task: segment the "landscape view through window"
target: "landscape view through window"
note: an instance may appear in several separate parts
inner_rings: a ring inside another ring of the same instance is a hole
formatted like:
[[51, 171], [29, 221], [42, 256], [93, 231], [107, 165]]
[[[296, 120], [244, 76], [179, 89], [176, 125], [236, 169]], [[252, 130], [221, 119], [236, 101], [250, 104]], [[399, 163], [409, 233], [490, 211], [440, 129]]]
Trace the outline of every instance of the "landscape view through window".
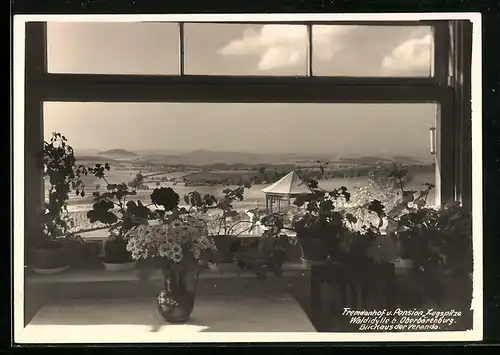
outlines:
[[[45, 139], [49, 140], [53, 131], [63, 133], [75, 150], [77, 163], [89, 167], [108, 162], [111, 168], [107, 175], [110, 183], [136, 184], [138, 194], [134, 198], [150, 204], [149, 196], [155, 187], [172, 187], [182, 197], [191, 190], [220, 197], [224, 189], [247, 183], [252, 186], [246, 190], [244, 200], [233, 205], [243, 215], [245, 211], [265, 208], [266, 200], [263, 190], [294, 170], [300, 178], [318, 180], [320, 189], [331, 190], [345, 185], [353, 195], [353, 199], [362, 199], [369, 181], [369, 175], [396, 165], [410, 171], [409, 188], [419, 191], [425, 188], [424, 183], [435, 183], [434, 155], [430, 152], [429, 129], [435, 123], [436, 107], [432, 104], [242, 104], [198, 103], [194, 104], [172, 103], [45, 103], [44, 122]], [[93, 202], [92, 191], [105, 191], [106, 183], [92, 176], [85, 176], [86, 196], [70, 196], [69, 209], [75, 220], [74, 231], [82, 233], [103, 229], [104, 225], [90, 223], [86, 216]], [[391, 199], [381, 191], [379, 199]], [[428, 202], [434, 204], [434, 195], [430, 194]]]

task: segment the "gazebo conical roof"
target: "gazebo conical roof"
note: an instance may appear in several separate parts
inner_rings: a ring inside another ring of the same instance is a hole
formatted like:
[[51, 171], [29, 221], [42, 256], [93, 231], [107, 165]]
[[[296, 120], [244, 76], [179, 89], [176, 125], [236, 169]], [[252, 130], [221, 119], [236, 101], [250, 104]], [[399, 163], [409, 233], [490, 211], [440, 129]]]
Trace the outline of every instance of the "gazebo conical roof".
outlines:
[[294, 170], [293, 170], [278, 181], [267, 187], [262, 190], [266, 195], [271, 195], [288, 196], [292, 197], [295, 196], [311, 194], [314, 192]]

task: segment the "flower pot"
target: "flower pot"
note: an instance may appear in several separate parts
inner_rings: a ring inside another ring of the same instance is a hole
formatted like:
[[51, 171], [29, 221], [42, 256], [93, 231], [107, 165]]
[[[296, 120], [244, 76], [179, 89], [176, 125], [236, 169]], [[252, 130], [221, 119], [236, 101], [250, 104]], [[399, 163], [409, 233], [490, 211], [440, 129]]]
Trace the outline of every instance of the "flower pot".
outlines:
[[198, 261], [198, 265], [201, 271], [202, 270], [209, 268], [209, 264], [207, 260], [202, 258], [201, 257]]
[[408, 258], [398, 258], [394, 261], [395, 271], [396, 275], [406, 275], [410, 273], [413, 269], [415, 264], [413, 260]]
[[402, 234], [397, 238], [399, 238], [396, 242], [396, 248], [401, 260], [406, 260], [410, 259], [410, 252], [408, 244], [411, 237], [407, 234]]
[[112, 263], [103, 262], [106, 271], [116, 272], [132, 270], [136, 268], [136, 263], [137, 262], [133, 261], [132, 262]]
[[101, 261], [99, 257], [100, 248], [101, 246], [95, 242], [86, 242], [78, 240], [68, 240], [63, 242], [66, 246], [68, 251], [68, 259], [70, 263], [71, 268], [82, 269], [88, 269], [99, 268], [101, 265]]
[[297, 236], [299, 244], [301, 249], [302, 255], [301, 260], [307, 260], [313, 262], [317, 262], [326, 261], [329, 255], [329, 247], [325, 239], [316, 237], [301, 237]]
[[33, 261], [33, 265], [32, 269], [35, 273], [44, 274], [53, 274], [62, 272], [70, 268], [68, 253], [67, 255], [68, 250], [64, 243], [54, 242], [36, 248], [32, 251]]
[[234, 261], [230, 263], [218, 263], [208, 262], [207, 266], [210, 271], [223, 273], [226, 272], [234, 271], [235, 267], [235, 263]]
[[301, 259], [300, 257], [303, 267], [308, 269], [311, 268], [312, 265], [318, 265], [327, 263], [327, 261], [326, 259], [322, 261], [314, 261], [306, 259], [305, 259], [301, 257]]
[[239, 250], [241, 245], [241, 241], [236, 237], [229, 235], [217, 235], [213, 237], [217, 250], [215, 253], [212, 261], [218, 264], [225, 263], [232, 263], [234, 260], [234, 254]]
[[127, 241], [119, 239], [113, 239], [105, 241], [104, 248], [104, 252], [103, 263], [106, 270], [111, 271], [121, 271], [130, 270], [135, 268], [135, 262], [132, 257], [130, 252], [126, 250]]
[[163, 270], [165, 282], [164, 290], [157, 296], [157, 305], [160, 316], [166, 321], [170, 323], [184, 323], [188, 321], [194, 308], [194, 305], [199, 272], [197, 266], [188, 268], [179, 268]]

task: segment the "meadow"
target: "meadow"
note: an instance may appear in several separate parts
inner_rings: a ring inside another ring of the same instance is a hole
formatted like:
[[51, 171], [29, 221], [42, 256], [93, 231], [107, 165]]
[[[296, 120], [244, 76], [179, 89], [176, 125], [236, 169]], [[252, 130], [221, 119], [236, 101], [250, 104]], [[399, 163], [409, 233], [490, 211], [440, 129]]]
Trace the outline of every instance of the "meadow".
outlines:
[[[128, 166], [110, 170], [107, 174], [107, 180], [111, 183], [129, 182], [140, 172], [145, 176], [144, 184], [148, 189], [137, 190], [137, 195], [133, 196], [133, 200], [139, 200], [145, 204], [150, 204], [150, 195], [155, 187], [171, 187], [181, 196], [181, 205], [183, 196], [189, 192], [196, 191], [202, 194], [209, 194], [220, 197], [223, 195], [223, 190], [234, 186], [210, 185], [188, 186], [181, 182], [165, 181], [172, 179], [178, 179], [193, 172], [166, 172], [160, 168], [155, 169], [150, 167], [145, 173], [143, 167]], [[106, 182], [91, 176], [83, 176], [86, 194], [83, 198], [72, 194], [69, 200], [68, 209], [74, 221], [73, 232], [81, 232], [104, 228], [106, 226], [99, 223], [90, 223], [85, 215], [91, 208], [93, 201], [92, 192], [97, 190], [101, 192], [106, 191]], [[249, 189], [245, 189], [245, 200], [234, 203], [234, 208], [240, 212], [258, 207], [265, 207], [265, 194], [261, 191], [272, 183], [265, 184], [255, 184]], [[369, 179], [363, 175], [359, 177], [337, 178], [325, 180], [319, 180], [319, 187], [326, 190], [330, 190], [344, 186], [354, 193], [356, 189], [367, 185]], [[416, 174], [412, 174], [413, 178], [408, 187], [417, 191], [423, 189], [423, 183], [434, 183], [435, 177], [433, 173], [428, 171], [423, 171]], [[221, 174], [249, 174], [249, 170], [227, 171], [211, 172], [212, 173]], [[432, 193], [429, 199], [430, 204], [435, 203]], [[46, 181], [46, 197], [48, 193], [48, 185]]]

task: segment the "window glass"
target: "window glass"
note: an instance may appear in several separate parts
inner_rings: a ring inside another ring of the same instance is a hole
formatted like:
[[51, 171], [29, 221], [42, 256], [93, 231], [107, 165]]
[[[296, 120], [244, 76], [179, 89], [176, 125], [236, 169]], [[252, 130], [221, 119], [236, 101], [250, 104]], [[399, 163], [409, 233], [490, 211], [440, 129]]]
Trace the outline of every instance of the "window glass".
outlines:
[[[171, 186], [182, 197], [191, 190], [220, 196], [225, 188], [248, 181], [253, 185], [245, 194], [245, 199], [233, 205], [241, 213], [248, 209], [265, 207], [264, 189], [294, 170], [301, 176], [318, 180], [319, 187], [329, 190], [345, 186], [352, 192], [353, 200], [362, 201], [371, 197], [390, 203], [395, 196], [384, 187], [382, 178], [370, 185], [369, 175], [373, 172], [387, 173], [396, 163], [410, 171], [406, 187], [418, 191], [425, 188], [424, 183], [435, 183], [434, 155], [430, 152], [429, 131], [434, 124], [437, 107], [433, 104], [250, 104], [228, 103], [95, 103], [53, 102], [45, 103], [44, 122], [45, 139], [49, 139], [52, 132], [57, 131], [66, 136], [75, 150], [78, 162], [87, 166], [107, 162], [112, 166], [107, 179], [114, 183], [130, 183], [140, 172], [145, 178], [137, 196], [146, 204], [153, 189], [158, 186]], [[76, 227], [79, 232], [93, 227], [84, 215], [92, 203], [92, 194], [88, 193], [85, 197], [70, 196], [69, 209], [76, 217]], [[106, 184], [88, 176], [85, 182], [90, 192], [96, 188], [104, 191]], [[434, 204], [434, 194], [430, 193], [428, 203]]]
[[278, 76], [305, 75], [307, 68], [307, 27], [302, 25], [265, 25], [231, 24], [189, 24], [185, 25], [185, 74], [220, 75], [274, 75]]
[[433, 34], [431, 26], [397, 26], [315, 25], [312, 28], [313, 50], [313, 74], [319, 76], [352, 76], [359, 77], [363, 76], [380, 77], [424, 77], [432, 75], [433, 61]]
[[178, 25], [174, 23], [151, 23], [131, 22], [127, 23], [73, 22], [48, 22], [47, 27], [47, 42], [48, 70], [52, 73], [124, 74], [178, 74], [179, 68], [179, 42]]

